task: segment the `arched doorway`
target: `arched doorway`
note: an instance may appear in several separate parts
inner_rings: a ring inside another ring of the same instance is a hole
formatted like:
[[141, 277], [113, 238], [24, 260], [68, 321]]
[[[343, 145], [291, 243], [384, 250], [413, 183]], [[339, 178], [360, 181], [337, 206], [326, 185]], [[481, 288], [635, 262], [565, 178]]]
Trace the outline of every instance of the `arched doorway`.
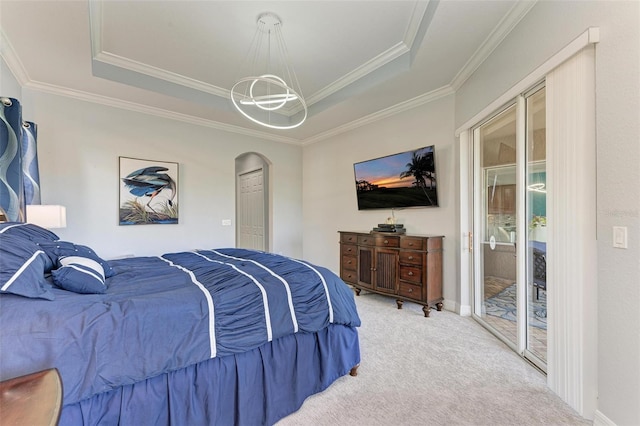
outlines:
[[270, 247], [270, 186], [269, 182], [270, 166], [270, 161], [259, 153], [249, 152], [238, 156], [235, 160], [236, 188], [236, 247], [269, 251]]

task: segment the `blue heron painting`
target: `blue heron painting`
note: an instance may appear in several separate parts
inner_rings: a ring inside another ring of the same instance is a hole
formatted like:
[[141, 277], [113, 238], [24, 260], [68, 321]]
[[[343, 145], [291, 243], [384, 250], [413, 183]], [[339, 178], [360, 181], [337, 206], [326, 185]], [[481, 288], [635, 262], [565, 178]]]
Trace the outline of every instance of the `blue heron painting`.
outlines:
[[178, 223], [178, 212], [176, 199], [177, 191], [177, 163], [165, 163], [167, 167], [158, 163], [121, 157], [121, 175], [130, 170], [134, 170], [121, 177], [120, 225], [137, 224], [165, 224]]

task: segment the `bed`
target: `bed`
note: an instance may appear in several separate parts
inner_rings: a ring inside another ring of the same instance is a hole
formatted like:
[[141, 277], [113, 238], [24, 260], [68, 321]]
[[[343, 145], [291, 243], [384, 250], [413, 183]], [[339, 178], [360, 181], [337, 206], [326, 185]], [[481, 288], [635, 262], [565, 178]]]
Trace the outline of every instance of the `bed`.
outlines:
[[352, 291], [331, 271], [307, 262], [264, 252], [232, 248], [170, 253], [155, 257], [138, 257], [106, 261], [86, 246], [60, 240], [54, 233], [31, 224], [0, 223], [0, 381], [53, 367], [58, 369], [64, 386], [60, 425], [130, 424], [141, 425], [270, 425], [298, 409], [307, 397], [325, 389], [338, 378], [355, 371], [360, 362], [357, 328], [360, 324]]

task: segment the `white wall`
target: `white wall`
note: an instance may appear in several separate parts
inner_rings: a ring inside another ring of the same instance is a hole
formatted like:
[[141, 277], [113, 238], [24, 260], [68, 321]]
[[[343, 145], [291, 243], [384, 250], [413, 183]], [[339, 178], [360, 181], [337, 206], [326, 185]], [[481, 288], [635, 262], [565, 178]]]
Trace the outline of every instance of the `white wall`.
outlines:
[[[5, 58], [0, 57], [0, 97], [8, 97], [18, 99], [20, 100], [21, 96], [21, 87], [16, 79], [9, 69], [4, 59]], [[25, 118], [30, 121], [29, 117]]]
[[[640, 425], [640, 216], [640, 91], [640, 1], [578, 2], [545, 1], [538, 3], [456, 94], [456, 128], [464, 123], [589, 27], [600, 27], [600, 42], [596, 47], [597, 170], [598, 183], [593, 195], [597, 196], [598, 304], [597, 316], [598, 362], [598, 411], [595, 419], [607, 419], [618, 425]], [[612, 248], [612, 229], [614, 225], [627, 226], [629, 233], [629, 248], [625, 250]]]
[[451, 301], [457, 300], [456, 229], [457, 188], [454, 179], [457, 174], [457, 155], [454, 151], [453, 95], [428, 104], [323, 141], [305, 146], [303, 156], [303, 196], [304, 232], [303, 251], [305, 259], [330, 268], [335, 272], [339, 272], [339, 230], [368, 232], [379, 223], [383, 223], [391, 214], [391, 210], [377, 210], [359, 211], [357, 206], [353, 163], [358, 162], [430, 145], [435, 145], [436, 166], [439, 207], [395, 210], [395, 218], [404, 225], [408, 233], [419, 234], [444, 235], [444, 298]]
[[[292, 256], [301, 257], [302, 251], [301, 203], [302, 149], [298, 146], [267, 141], [87, 102], [23, 89], [23, 113], [38, 124], [38, 146], [43, 204], [61, 204], [66, 206], [68, 227], [57, 231], [60, 238], [92, 246], [101, 256], [109, 258], [125, 255], [155, 255], [167, 252], [203, 248], [235, 246], [235, 226], [221, 226], [221, 219], [231, 219], [235, 225], [235, 157], [247, 151], [260, 153], [270, 160], [273, 195], [273, 250]], [[179, 163], [179, 225], [146, 225], [118, 226], [119, 156]]]

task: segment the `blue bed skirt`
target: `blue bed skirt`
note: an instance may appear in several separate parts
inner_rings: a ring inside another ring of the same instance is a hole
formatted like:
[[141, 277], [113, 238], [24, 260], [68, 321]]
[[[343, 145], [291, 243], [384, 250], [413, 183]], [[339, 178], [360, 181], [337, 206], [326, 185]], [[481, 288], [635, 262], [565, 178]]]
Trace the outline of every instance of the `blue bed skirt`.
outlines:
[[332, 325], [315, 333], [299, 333], [283, 337], [245, 353], [215, 358], [133, 384], [99, 394], [74, 404], [63, 406], [59, 425], [178, 425], [271, 425], [299, 409], [306, 398], [325, 389], [338, 378], [349, 373], [352, 368], [360, 363], [360, 356], [358, 335], [356, 328], [340, 325]]

